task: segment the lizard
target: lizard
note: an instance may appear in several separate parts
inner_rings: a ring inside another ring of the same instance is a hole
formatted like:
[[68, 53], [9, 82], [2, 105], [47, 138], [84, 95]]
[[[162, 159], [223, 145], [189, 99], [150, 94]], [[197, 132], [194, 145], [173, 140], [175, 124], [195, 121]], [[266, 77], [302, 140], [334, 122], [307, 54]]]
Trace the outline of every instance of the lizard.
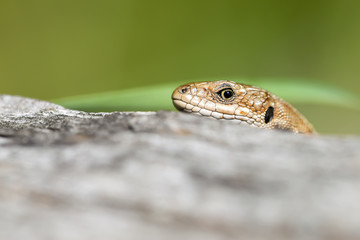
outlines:
[[175, 89], [172, 94], [172, 100], [175, 108], [181, 111], [192, 113], [199, 115], [211, 117], [218, 119], [225, 119], [238, 121], [246, 123], [252, 126], [269, 129], [278, 129], [287, 130], [295, 133], [310, 134], [317, 133], [311, 123], [297, 110], [291, 105], [279, 97], [265, 90], [258, 87], [226, 80], [220, 80], [218, 81], [196, 82], [182, 85]]

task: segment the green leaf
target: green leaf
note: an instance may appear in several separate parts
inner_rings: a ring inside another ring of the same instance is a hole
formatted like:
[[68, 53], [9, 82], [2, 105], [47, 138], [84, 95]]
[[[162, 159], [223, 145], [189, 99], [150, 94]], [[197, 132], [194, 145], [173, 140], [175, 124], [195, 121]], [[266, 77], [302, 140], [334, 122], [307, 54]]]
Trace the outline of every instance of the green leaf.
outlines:
[[[171, 99], [171, 95], [174, 89], [178, 86], [185, 83], [194, 81], [186, 81], [180, 84], [177, 83], [157, 85], [114, 91], [82, 95], [52, 100], [56, 103], [68, 108], [86, 111], [146, 111], [169, 110], [174, 110]], [[358, 96], [348, 91], [336, 87], [307, 80], [299, 79], [251, 79], [227, 78], [236, 82], [249, 84], [261, 87], [275, 94], [289, 102], [296, 104], [303, 103], [328, 105], [337, 106], [360, 110], [360, 100]], [[195, 81], [210, 81], [208, 78]]]

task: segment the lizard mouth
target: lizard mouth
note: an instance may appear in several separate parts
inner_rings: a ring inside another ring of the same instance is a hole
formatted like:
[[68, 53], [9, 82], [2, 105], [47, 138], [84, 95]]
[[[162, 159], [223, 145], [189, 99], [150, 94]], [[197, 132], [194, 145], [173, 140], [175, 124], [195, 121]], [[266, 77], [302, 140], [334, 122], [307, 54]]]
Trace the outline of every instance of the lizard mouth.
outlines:
[[201, 108], [199, 107], [186, 102], [176, 97], [172, 97], [174, 107], [180, 111], [213, 118], [217, 119], [232, 120], [233, 120], [241, 122], [245, 122], [250, 125], [257, 126], [258, 124], [255, 120], [246, 116], [241, 115], [227, 114], [215, 111], [212, 111], [205, 108]]

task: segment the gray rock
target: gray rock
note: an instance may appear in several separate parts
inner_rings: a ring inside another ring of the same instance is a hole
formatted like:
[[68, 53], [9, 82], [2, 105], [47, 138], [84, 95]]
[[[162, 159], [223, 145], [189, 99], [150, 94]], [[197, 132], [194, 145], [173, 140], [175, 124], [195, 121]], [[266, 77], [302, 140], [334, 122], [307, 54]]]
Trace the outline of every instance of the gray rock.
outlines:
[[219, 121], [175, 112], [89, 113], [70, 110], [47, 102], [18, 97], [1, 95], [0, 103], [0, 239], [55, 240], [129, 239], [133, 240], [152, 239], [156, 240], [181, 239], [277, 239], [360, 239], [360, 139], [356, 137], [314, 136], [295, 135], [290, 133], [253, 128], [230, 121]]

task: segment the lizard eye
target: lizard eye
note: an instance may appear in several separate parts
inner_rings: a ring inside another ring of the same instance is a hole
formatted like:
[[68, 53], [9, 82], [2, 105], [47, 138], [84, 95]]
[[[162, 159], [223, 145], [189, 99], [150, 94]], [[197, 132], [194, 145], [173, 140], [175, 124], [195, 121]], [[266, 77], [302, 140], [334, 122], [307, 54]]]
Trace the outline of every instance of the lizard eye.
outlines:
[[231, 88], [227, 88], [225, 89], [224, 89], [218, 92], [217, 94], [220, 95], [221, 98], [225, 100], [227, 100], [234, 96], [234, 92]]
[[267, 110], [265, 114], [265, 123], [268, 123], [272, 120], [273, 116], [274, 108], [270, 106]]

